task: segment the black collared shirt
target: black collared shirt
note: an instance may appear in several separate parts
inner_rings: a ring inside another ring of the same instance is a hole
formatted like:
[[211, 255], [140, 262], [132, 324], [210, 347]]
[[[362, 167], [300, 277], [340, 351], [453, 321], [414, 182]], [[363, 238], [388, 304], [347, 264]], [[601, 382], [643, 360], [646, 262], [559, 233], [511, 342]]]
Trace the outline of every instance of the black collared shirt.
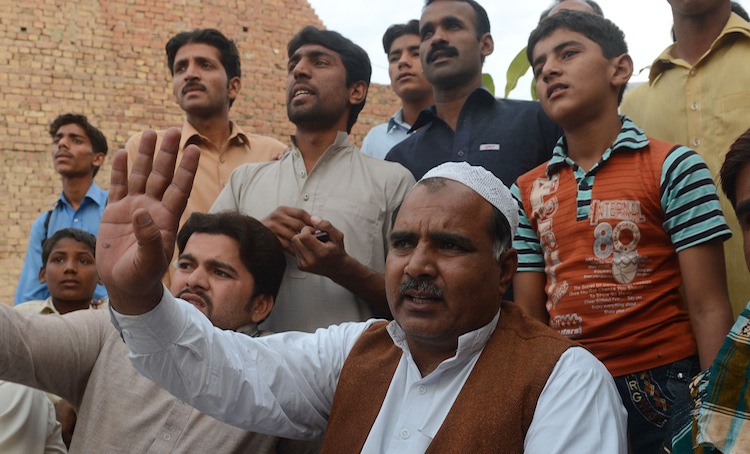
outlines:
[[438, 117], [434, 106], [421, 112], [412, 129], [418, 130], [391, 149], [385, 159], [397, 162], [409, 169], [417, 180], [433, 167], [448, 161], [465, 161], [473, 165], [480, 165], [489, 170], [509, 186], [522, 174], [549, 160], [558, 139], [563, 131], [547, 117], [538, 102], [497, 99], [486, 89], [481, 88], [474, 91], [467, 99], [461, 111], [455, 133], [450, 126]]

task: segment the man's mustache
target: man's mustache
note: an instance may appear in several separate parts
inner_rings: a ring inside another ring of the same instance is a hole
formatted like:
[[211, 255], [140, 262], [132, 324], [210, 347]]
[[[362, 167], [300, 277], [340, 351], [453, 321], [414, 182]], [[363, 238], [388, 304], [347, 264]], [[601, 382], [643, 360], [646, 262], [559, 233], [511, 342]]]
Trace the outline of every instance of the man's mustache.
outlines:
[[433, 46], [429, 51], [426, 59], [429, 63], [435, 59], [435, 54], [439, 52], [443, 52], [447, 57], [453, 57], [458, 56], [458, 50], [454, 47], [450, 46], [446, 43], [440, 43]]
[[433, 298], [443, 298], [443, 290], [435, 285], [431, 281], [421, 280], [417, 280], [408, 276], [405, 281], [400, 284], [399, 289], [400, 294], [404, 294], [408, 291], [415, 291], [426, 294]]

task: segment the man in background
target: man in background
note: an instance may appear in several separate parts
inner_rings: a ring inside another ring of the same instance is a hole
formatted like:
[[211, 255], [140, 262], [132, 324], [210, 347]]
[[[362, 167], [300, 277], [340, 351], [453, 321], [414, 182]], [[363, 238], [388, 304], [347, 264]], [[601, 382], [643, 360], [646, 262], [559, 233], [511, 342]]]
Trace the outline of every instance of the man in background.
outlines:
[[[715, 180], [729, 147], [750, 125], [750, 30], [750, 23], [731, 11], [731, 0], [703, 0], [699, 1], [669, 0], [674, 22], [675, 43], [662, 52], [651, 65], [648, 81], [626, 94], [620, 110], [644, 129], [647, 135], [661, 140], [687, 145], [702, 156]], [[749, 274], [743, 258], [741, 229], [736, 220], [730, 216], [726, 220], [734, 235], [724, 245], [729, 295], [736, 315], [750, 298]], [[732, 206], [724, 195], [720, 194], [721, 206], [724, 213], [732, 212]]]
[[494, 43], [486, 10], [474, 0], [427, 0], [420, 21], [420, 55], [425, 76], [434, 88], [435, 106], [421, 113], [413, 128], [418, 130], [392, 148], [385, 159], [401, 163], [418, 179], [430, 169], [444, 162], [453, 161], [465, 161], [473, 165], [481, 165], [509, 185], [525, 172], [548, 160], [561, 133], [560, 129], [550, 121], [536, 102], [511, 100], [498, 100], [482, 84], [482, 70], [484, 59], [494, 51]]
[[401, 101], [401, 108], [392, 116], [388, 122], [373, 127], [364, 138], [361, 152], [383, 160], [393, 146], [407, 137], [420, 112], [434, 103], [432, 87], [425, 77], [419, 55], [420, 42], [419, 29], [419, 21], [415, 19], [403, 24], [394, 24], [387, 29], [383, 37], [383, 47], [388, 59], [389, 76], [391, 81], [391, 88]]
[[[60, 229], [71, 227], [81, 229], [96, 235], [102, 214], [107, 202], [107, 191], [103, 190], [95, 183], [94, 178], [105, 159], [108, 150], [107, 141], [102, 132], [89, 123], [88, 119], [83, 115], [68, 113], [57, 117], [49, 126], [49, 133], [53, 140], [52, 155], [55, 170], [61, 177], [63, 189], [53, 208], [40, 215], [32, 225], [25, 260], [17, 286], [14, 301], [16, 305], [31, 300], [43, 300], [49, 297], [49, 292], [45, 283], [39, 281], [38, 277], [42, 264], [42, 242]], [[97, 299], [106, 296], [106, 291], [103, 286], [98, 286], [95, 293]]]
[[[172, 79], [172, 87], [175, 101], [185, 113], [186, 117], [182, 127], [181, 153], [188, 144], [195, 144], [201, 151], [200, 167], [196, 176], [196, 184], [180, 223], [181, 226], [193, 212], [207, 212], [227, 182], [233, 170], [243, 164], [250, 162], [268, 161], [279, 156], [287, 147], [276, 139], [246, 132], [229, 118], [230, 109], [241, 91], [241, 60], [236, 44], [216, 29], [196, 29], [175, 34], [166, 44], [167, 63]], [[134, 164], [142, 133], [137, 133], [127, 141], [129, 168]], [[157, 131], [157, 145], [162, 141], [164, 131]], [[169, 267], [167, 277], [174, 273], [174, 267]]]
[[278, 297], [278, 307], [263, 326], [274, 332], [295, 330], [308, 331], [347, 321], [363, 321], [374, 315], [388, 315], [383, 276], [391, 215], [415, 181], [407, 170], [398, 164], [379, 160], [363, 154], [350, 143], [348, 135], [366, 101], [371, 73], [370, 61], [364, 50], [338, 33], [308, 26], [299, 31], [288, 43], [288, 74], [286, 86], [287, 115], [295, 127], [292, 150], [278, 161], [246, 165], [237, 169], [212, 208], [212, 212], [227, 210], [239, 211], [259, 219], [277, 235], [287, 253], [287, 270]]

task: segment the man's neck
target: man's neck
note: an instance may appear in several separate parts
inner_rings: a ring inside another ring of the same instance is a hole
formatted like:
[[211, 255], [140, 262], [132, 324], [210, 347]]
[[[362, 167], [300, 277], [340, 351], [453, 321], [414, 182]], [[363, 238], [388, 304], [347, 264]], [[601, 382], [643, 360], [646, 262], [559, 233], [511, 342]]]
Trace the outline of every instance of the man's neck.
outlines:
[[295, 133], [295, 144], [302, 156], [308, 174], [310, 173], [320, 158], [324, 153], [335, 141], [339, 131], [333, 128], [325, 131], [317, 130], [307, 130], [302, 127], [298, 126]]
[[427, 343], [417, 342], [411, 341], [407, 338], [410, 353], [419, 370], [422, 377], [425, 377], [432, 373], [442, 362], [456, 355], [457, 347], [457, 343], [454, 345], [434, 345]]
[[241, 326], [234, 330], [235, 331], [247, 335], [251, 337], [256, 337], [260, 336], [261, 332], [257, 324], [252, 322], [251, 323]]
[[66, 199], [73, 209], [76, 210], [79, 208], [89, 189], [93, 183], [93, 174], [87, 174], [89, 175], [78, 177], [73, 177], [63, 176], [62, 179], [63, 193]]
[[52, 303], [55, 308], [61, 315], [78, 310], [89, 309], [92, 300], [82, 301], [60, 301], [52, 297]]
[[614, 143], [622, 128], [622, 124], [615, 110], [612, 115], [607, 115], [606, 118], [595, 121], [588, 122], [574, 128], [564, 128], [564, 132], [566, 140], [568, 156], [580, 167], [587, 172], [601, 159], [605, 151]]
[[724, 28], [732, 11], [728, 8], [723, 7], [698, 16], [683, 16], [673, 11], [674, 26], [674, 30], [676, 38], [675, 49], [675, 57], [681, 58], [693, 66], [705, 54]]
[[187, 120], [196, 130], [200, 134], [205, 137], [221, 151], [228, 140], [231, 133], [231, 128], [227, 111], [226, 115], [222, 115], [210, 116], [206, 118], [202, 117], [197, 117], [188, 115]]
[[431, 97], [427, 97], [427, 98], [418, 102], [410, 101], [402, 101], [402, 109], [403, 121], [409, 125], [413, 126], [417, 119], [421, 111], [430, 106], [434, 103], [434, 99]]
[[481, 87], [481, 78], [478, 82], [462, 86], [449, 89], [435, 89], [435, 101], [437, 116], [447, 124], [448, 124], [454, 132], [463, 107], [467, 99], [476, 89]]

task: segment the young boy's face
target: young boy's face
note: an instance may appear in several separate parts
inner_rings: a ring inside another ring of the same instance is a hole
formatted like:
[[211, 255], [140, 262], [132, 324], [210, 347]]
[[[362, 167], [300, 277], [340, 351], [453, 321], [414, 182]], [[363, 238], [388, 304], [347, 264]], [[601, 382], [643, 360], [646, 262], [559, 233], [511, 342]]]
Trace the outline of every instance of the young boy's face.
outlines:
[[72, 302], [91, 301], [99, 279], [97, 274], [93, 252], [88, 245], [71, 238], [62, 238], [54, 245], [47, 261], [40, 270], [39, 279], [42, 283], [46, 282], [50, 295], [59, 302]]
[[[581, 34], [564, 28], [560, 28], [538, 41], [533, 50], [532, 59], [532, 66], [536, 84], [536, 90], [543, 108], [549, 118], [561, 125], [564, 129], [573, 122], [589, 121], [597, 117], [603, 109], [617, 108], [617, 97], [620, 87], [613, 87], [611, 79], [614, 64], [612, 60], [605, 58], [599, 45]], [[610, 98], [613, 104], [607, 103]]]

